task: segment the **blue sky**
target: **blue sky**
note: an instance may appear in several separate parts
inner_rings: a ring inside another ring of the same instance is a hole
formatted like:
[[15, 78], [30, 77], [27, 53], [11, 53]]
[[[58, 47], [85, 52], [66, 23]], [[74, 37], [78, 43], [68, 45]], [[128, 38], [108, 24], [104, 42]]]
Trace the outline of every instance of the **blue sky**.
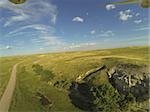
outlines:
[[127, 46], [148, 45], [149, 32], [148, 9], [144, 9], [139, 6], [139, 4], [121, 5], [111, 5], [113, 4], [106, 5], [107, 2], [119, 1], [117, 0], [29, 0], [24, 4], [19, 5], [15, 5], [11, 3], [6, 0], [0, 0], [0, 55], [3, 56], [7, 55], [26, 54], [38, 53], [53, 52], [71, 51], [78, 50], [88, 50], [106, 48], [123, 47]]

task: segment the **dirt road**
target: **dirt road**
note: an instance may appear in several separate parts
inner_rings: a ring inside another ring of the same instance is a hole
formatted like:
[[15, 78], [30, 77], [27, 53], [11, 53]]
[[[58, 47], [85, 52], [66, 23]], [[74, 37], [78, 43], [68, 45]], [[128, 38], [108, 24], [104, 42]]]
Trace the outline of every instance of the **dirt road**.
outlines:
[[18, 64], [15, 64], [13, 67], [11, 75], [7, 86], [2, 97], [0, 101], [0, 112], [8, 112], [11, 102], [11, 98], [12, 100], [13, 93], [15, 89], [16, 81], [16, 73]]

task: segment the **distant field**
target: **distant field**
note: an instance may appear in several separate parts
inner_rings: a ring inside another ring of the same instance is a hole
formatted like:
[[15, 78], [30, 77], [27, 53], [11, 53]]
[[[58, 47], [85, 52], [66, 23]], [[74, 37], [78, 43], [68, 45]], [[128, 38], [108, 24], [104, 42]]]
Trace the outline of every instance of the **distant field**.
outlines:
[[[10, 110], [11, 112], [26, 111], [38, 111], [36, 112], [46, 111], [50, 110], [54, 112], [59, 111], [69, 111], [67, 112], [74, 111], [81, 111], [72, 104], [71, 104], [70, 100], [68, 96], [68, 92], [66, 88], [58, 87], [54, 87], [52, 84], [57, 81], [64, 80], [65, 80], [69, 83], [74, 80], [78, 77], [82, 75], [83, 76], [88, 71], [94, 68], [98, 67], [102, 65], [106, 65], [109, 69], [110, 68], [119, 63], [131, 63], [141, 65], [148, 65], [149, 61], [149, 47], [129, 47], [127, 48], [108, 49], [104, 50], [87, 51], [75, 52], [57, 53], [43, 54], [33, 55], [22, 57], [4, 58], [0, 58], [0, 63], [2, 63], [0, 67], [0, 96], [2, 95], [5, 88], [9, 79], [9, 78], [11, 71], [13, 65], [18, 62], [23, 60], [23, 63], [20, 64], [17, 70], [17, 80], [16, 89], [12, 100], [12, 104]], [[36, 75], [32, 68], [33, 64], [37, 64], [42, 65], [44, 69], [51, 70], [55, 76], [53, 80], [49, 81], [48, 83], [40, 80], [38, 75]], [[37, 95], [36, 94], [40, 91], [46, 96], [53, 102], [53, 106], [49, 109], [45, 106], [42, 106]], [[99, 77], [100, 81], [100, 83], [104, 84], [105, 83], [109, 83], [108, 80], [107, 74], [104, 74]], [[146, 104], [143, 103], [143, 108]]]

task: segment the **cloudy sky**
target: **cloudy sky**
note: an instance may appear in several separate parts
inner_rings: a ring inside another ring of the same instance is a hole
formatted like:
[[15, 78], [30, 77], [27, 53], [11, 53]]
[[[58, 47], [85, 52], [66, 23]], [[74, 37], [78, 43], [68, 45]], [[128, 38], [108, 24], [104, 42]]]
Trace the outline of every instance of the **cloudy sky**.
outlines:
[[122, 5], [117, 6], [111, 5], [104, 5], [108, 2], [115, 1], [119, 0], [29, 0], [24, 4], [19, 5], [15, 5], [11, 3], [7, 0], [0, 0], [0, 55], [2, 56], [6, 55], [27, 54], [35, 53], [56, 52], [68, 51], [77, 50], [89, 50], [101, 48], [105, 48], [120, 47], [138, 45], [148, 45], [148, 33], [149, 29], [148, 24], [148, 9], [141, 8], [138, 4]]

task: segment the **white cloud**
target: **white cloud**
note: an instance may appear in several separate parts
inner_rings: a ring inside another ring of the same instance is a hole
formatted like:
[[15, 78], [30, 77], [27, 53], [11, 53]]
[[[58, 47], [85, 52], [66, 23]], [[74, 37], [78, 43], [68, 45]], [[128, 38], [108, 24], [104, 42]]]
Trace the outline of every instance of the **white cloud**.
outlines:
[[55, 24], [57, 19], [57, 13], [58, 15], [57, 8], [57, 7], [50, 2], [45, 0], [46, 1], [39, 0], [33, 1], [35, 0], [28, 1], [27, 3], [19, 5], [15, 5], [9, 2], [7, 1], [9, 0], [1, 0], [0, 3], [1, 10], [5, 9], [10, 11], [14, 14], [12, 14], [8, 17], [5, 18], [5, 20], [7, 20], [4, 25], [4, 27], [11, 26], [13, 23], [18, 22], [22, 22], [24, 23], [27, 19], [28, 21], [28, 23], [34, 22], [38, 22], [39, 21], [45, 17], [49, 17], [49, 20], [46, 20], [52, 23], [53, 24]]
[[28, 17], [28, 15], [23, 12], [25, 11], [21, 8], [22, 6], [22, 4], [20, 8], [20, 6], [17, 6], [9, 2], [7, 1], [9, 0], [1, 0], [0, 3], [0, 7], [1, 9], [0, 10], [3, 10], [4, 9], [12, 12], [14, 14], [9, 16], [10, 17], [4, 17], [6, 21], [5, 20], [4, 27], [10, 26], [13, 22], [15, 22], [22, 21], [27, 19]]
[[13, 34], [19, 33], [24, 30], [29, 29], [34, 29], [40, 31], [42, 33], [52, 32], [50, 33], [54, 32], [54, 28], [53, 27], [41, 24], [31, 24], [33, 25], [29, 25], [21, 27], [15, 30], [8, 33], [8, 35], [12, 35]]
[[70, 50], [77, 49], [81, 49], [86, 47], [86, 48], [91, 46], [95, 46], [97, 44], [93, 42], [88, 42], [86, 43], [81, 43], [77, 44], [73, 43], [72, 44], [65, 47], [63, 48], [66, 50], [72, 49]]
[[139, 24], [143, 21], [141, 20], [134, 20], [134, 23]]
[[150, 27], [146, 26], [148, 27], [143, 27], [135, 29], [134, 31], [145, 31], [145, 30], [149, 31], [150, 29]]
[[6, 46], [6, 49], [11, 49], [13, 47], [9, 46]]
[[72, 21], [77, 22], [82, 22], [80, 23], [84, 22], [84, 19], [78, 16], [76, 18], [75, 16], [72, 20]]
[[57, 8], [54, 4], [53, 4], [49, 2], [38, 0], [38, 1], [31, 3], [29, 3], [28, 8], [29, 10], [31, 7], [31, 11], [33, 14], [31, 15], [38, 17], [38, 18], [42, 18], [42, 20], [44, 16], [49, 16], [52, 23], [55, 24], [57, 19], [57, 13], [58, 15]]
[[27, 29], [36, 30], [31, 32], [34, 34], [34, 31], [35, 32], [39, 32], [40, 33], [35, 33], [34, 38], [36, 36], [36, 38], [31, 40], [33, 44], [43, 45], [47, 46], [60, 47], [64, 45], [64, 44], [63, 40], [60, 39], [56, 36], [52, 36], [53, 32], [54, 32], [54, 28], [53, 27], [41, 24], [31, 24], [33, 25], [29, 25], [21, 27], [15, 30], [8, 33], [8, 35], [17, 35], [21, 33], [22, 34], [26, 33], [26, 32]]
[[91, 35], [92, 33], [92, 35], [96, 33], [95, 29], [94, 31], [93, 29], [90, 33]]
[[43, 50], [45, 48], [40, 48], [38, 49]]
[[13, 16], [7, 21], [6, 22], [4, 25], [4, 27], [10, 26], [12, 23], [26, 20], [27, 19], [29, 19], [29, 16], [25, 14], [22, 14], [18, 16]]
[[114, 36], [114, 35], [113, 31], [109, 30], [107, 31], [101, 31], [99, 35], [96, 36], [100, 37], [109, 37]]
[[140, 13], [136, 13], [135, 16], [140, 16]]
[[[54, 29], [53, 27], [41, 24], [31, 24], [33, 25], [29, 25], [21, 27], [15, 30], [8, 33], [8, 35], [16, 35], [21, 33], [22, 34], [26, 33], [27, 28], [28, 29], [31, 29], [33, 34], [35, 33], [33, 32], [36, 32], [34, 36], [35, 37], [36, 35], [36, 38], [31, 39], [31, 41], [33, 44], [42, 45], [49, 47], [58, 48], [63, 48], [64, 44], [65, 44], [63, 40], [62, 40], [58, 37], [57, 36], [53, 36]], [[34, 30], [36, 31], [33, 31]], [[40, 33], [37, 33], [38, 32]]]
[[116, 6], [112, 4], [108, 4], [107, 6], [106, 4], [106, 10], [111, 10], [116, 8]]
[[12, 49], [12, 47], [8, 45], [7, 46], [1, 47], [0, 46], [0, 50], [7, 50]]
[[122, 11], [119, 12], [119, 19], [123, 21], [126, 21], [133, 17], [132, 13], [131, 15], [131, 10], [129, 8], [128, 10]]
[[[14, 30], [12, 30], [5, 35], [5, 37], [12, 37], [13, 35], [17, 37], [21, 37], [25, 34], [28, 39], [28, 36], [31, 37], [29, 41], [33, 44], [41, 46], [45, 48], [46, 47], [47, 49], [52, 47], [52, 49], [63, 49], [65, 42], [58, 37], [53, 35], [55, 31], [55, 30], [54, 26], [57, 20], [58, 10], [57, 12], [57, 7], [53, 4], [52, 4], [50, 0], [30, 0], [26, 3], [25, 4], [17, 5], [12, 4], [6, 0], [0, 0], [0, 11], [2, 10], [8, 11], [10, 14], [7, 16], [4, 15], [4, 21], [3, 19], [4, 27], [8, 27], [16, 25]], [[11, 46], [8, 46], [4, 48], [7, 49], [11, 49]], [[43, 17], [46, 22], [47, 20], [46, 25], [43, 21]]]
[[54, 24], [56, 24], [57, 19], [57, 15], [53, 15], [53, 19], [52, 17], [51, 22]]
[[128, 9], [123, 12], [127, 13], [131, 13], [131, 11], [132, 10]]
[[40, 38], [42, 42], [43, 40], [44, 42], [44, 44], [48, 46], [63, 46], [64, 44], [64, 42], [59, 39], [57, 38], [59, 37], [51, 36], [45, 36], [44, 38], [44, 36]]

